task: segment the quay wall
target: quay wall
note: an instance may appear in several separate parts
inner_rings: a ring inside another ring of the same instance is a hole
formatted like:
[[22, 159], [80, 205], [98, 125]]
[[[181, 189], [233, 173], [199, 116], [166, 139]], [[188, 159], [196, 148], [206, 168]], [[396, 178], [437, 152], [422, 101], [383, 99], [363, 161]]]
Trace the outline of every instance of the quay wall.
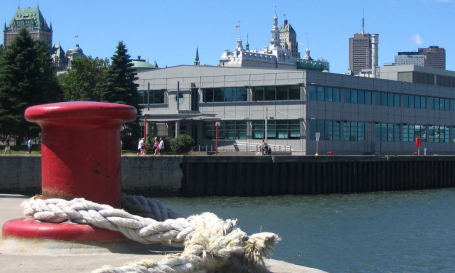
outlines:
[[[147, 196], [176, 196], [189, 197], [212, 196], [261, 196], [295, 194], [320, 194], [421, 189], [455, 187], [455, 156], [257, 156], [211, 156], [122, 156], [122, 192]], [[41, 189], [41, 156], [0, 156], [0, 193], [39, 194]]]

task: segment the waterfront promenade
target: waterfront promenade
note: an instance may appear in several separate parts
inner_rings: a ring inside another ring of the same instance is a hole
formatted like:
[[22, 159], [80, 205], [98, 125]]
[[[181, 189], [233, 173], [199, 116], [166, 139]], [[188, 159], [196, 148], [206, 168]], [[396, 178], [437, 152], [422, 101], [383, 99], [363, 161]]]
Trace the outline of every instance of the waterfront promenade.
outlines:
[[[128, 262], [132, 262], [147, 259], [157, 262], [164, 258], [164, 253], [154, 252], [147, 254], [127, 254], [111, 253], [97, 254], [75, 255], [62, 255], [57, 248], [54, 255], [36, 255], [14, 254], [9, 254], [4, 251], [0, 255], [1, 272], [33, 272], [37, 273], [42, 272], [62, 272], [67, 273], [86, 272], [90, 272], [105, 265], [121, 266]], [[20, 204], [29, 197], [21, 195], [0, 194], [0, 226], [9, 220], [19, 218], [23, 216]], [[324, 273], [319, 270], [295, 265], [277, 260], [269, 259], [265, 263], [270, 267], [270, 272], [281, 273], [301, 272], [308, 273]]]

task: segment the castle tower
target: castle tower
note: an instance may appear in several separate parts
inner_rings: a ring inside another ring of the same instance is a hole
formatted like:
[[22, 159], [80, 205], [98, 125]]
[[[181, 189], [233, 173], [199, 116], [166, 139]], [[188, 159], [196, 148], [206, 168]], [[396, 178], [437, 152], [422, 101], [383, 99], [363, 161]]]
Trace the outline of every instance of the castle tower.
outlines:
[[30, 35], [33, 40], [42, 39], [52, 46], [52, 40], [53, 32], [52, 27], [48, 26], [46, 21], [40, 11], [38, 7], [36, 8], [31, 8], [21, 9], [19, 8], [8, 26], [5, 25], [3, 33], [3, 46], [8, 47], [19, 33], [20, 29], [26, 28]]
[[279, 32], [280, 43], [282, 48], [291, 51], [292, 55], [292, 57], [298, 59], [300, 58], [300, 54], [298, 48], [298, 44], [296, 36], [296, 33], [292, 26], [289, 24], [287, 19], [284, 19], [284, 24], [280, 27]]

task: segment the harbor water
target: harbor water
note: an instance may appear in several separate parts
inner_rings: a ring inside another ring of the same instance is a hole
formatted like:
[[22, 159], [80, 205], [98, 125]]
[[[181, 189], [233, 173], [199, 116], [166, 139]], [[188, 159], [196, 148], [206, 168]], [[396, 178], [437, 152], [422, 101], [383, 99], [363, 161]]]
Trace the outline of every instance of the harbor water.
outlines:
[[363, 193], [359, 194], [341, 194], [261, 197], [216, 197], [194, 198], [156, 198], [186, 217], [208, 211], [214, 213], [223, 219], [238, 219], [237, 226], [249, 234], [265, 231], [277, 233], [283, 240], [277, 245], [272, 258], [329, 272], [455, 272], [455, 188], [431, 190]]

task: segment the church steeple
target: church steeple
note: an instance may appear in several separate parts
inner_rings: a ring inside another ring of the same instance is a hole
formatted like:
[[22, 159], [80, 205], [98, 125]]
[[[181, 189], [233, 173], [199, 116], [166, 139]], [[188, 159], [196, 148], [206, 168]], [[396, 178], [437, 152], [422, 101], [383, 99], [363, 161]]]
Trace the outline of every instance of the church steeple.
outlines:
[[200, 65], [199, 56], [198, 52], [198, 48], [197, 46], [195, 61], [194, 60], [194, 65]]

